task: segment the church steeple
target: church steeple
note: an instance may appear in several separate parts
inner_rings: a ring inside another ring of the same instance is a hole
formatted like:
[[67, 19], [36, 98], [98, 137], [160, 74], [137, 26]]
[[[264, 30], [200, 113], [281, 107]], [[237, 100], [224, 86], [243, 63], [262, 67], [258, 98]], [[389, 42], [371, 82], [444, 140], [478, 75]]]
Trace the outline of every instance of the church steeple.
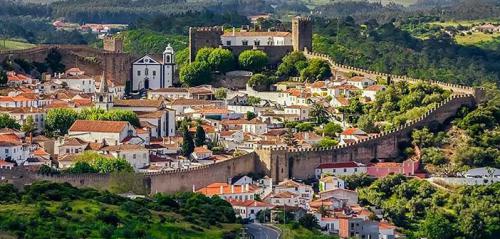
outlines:
[[105, 76], [104, 72], [103, 72], [100, 83], [99, 90], [94, 94], [93, 101], [94, 102], [96, 107], [101, 109], [108, 110], [113, 107], [113, 95], [109, 91], [107, 80]]
[[170, 44], [168, 44], [163, 53], [163, 63], [166, 64], [175, 64], [175, 53], [173, 49]]

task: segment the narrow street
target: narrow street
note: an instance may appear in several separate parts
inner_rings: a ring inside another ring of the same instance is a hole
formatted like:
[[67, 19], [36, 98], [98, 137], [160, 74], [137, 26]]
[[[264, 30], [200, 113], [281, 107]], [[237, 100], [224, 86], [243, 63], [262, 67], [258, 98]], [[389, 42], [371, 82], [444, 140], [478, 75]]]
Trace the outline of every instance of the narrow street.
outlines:
[[258, 223], [251, 223], [253, 224], [249, 224], [245, 225], [245, 228], [247, 228], [247, 232], [250, 234], [252, 239], [278, 239], [280, 235], [280, 232], [275, 229], [272, 228]]

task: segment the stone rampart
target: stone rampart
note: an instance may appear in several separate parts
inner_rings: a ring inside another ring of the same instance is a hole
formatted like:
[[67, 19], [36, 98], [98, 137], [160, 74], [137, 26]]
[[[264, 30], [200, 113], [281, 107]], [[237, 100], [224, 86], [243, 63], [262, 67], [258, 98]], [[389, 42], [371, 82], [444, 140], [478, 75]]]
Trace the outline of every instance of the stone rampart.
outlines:
[[471, 94], [453, 95], [426, 113], [420, 118], [407, 123], [393, 130], [384, 132], [352, 144], [327, 148], [295, 149], [280, 148], [261, 150], [256, 151], [260, 158], [259, 170], [264, 172], [275, 180], [280, 181], [287, 178], [295, 178], [306, 179], [314, 176], [314, 170], [319, 164], [327, 162], [341, 162], [354, 161], [366, 163], [376, 159], [380, 160], [395, 159], [400, 155], [401, 151], [400, 145], [409, 141], [412, 130], [436, 123], [442, 124], [455, 115], [458, 109], [463, 106], [473, 106], [475, 102], [474, 98]]
[[33, 48], [20, 50], [12, 50], [0, 51], [0, 62], [8, 58], [14, 59], [18, 58], [33, 62], [44, 62], [47, 55], [52, 49], [56, 49], [62, 56], [62, 63], [68, 66], [76, 66], [92, 75], [100, 75], [104, 72], [107, 78], [122, 84], [125, 84], [129, 78], [131, 69], [131, 64], [134, 58], [132, 55], [125, 53], [120, 53], [110, 52], [85, 46], [77, 45], [41, 45]]

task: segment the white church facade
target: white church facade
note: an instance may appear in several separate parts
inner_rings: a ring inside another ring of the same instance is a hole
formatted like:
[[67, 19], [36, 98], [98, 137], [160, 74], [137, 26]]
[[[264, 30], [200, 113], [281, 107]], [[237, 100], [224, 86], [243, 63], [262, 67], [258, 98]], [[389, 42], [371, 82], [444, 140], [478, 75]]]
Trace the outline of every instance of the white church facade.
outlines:
[[135, 92], [147, 89], [157, 89], [171, 87], [173, 83], [175, 71], [175, 53], [173, 49], [169, 44], [163, 53], [162, 59], [156, 58], [150, 55], [146, 55], [139, 59], [134, 62], [132, 66], [132, 75], [131, 90]]

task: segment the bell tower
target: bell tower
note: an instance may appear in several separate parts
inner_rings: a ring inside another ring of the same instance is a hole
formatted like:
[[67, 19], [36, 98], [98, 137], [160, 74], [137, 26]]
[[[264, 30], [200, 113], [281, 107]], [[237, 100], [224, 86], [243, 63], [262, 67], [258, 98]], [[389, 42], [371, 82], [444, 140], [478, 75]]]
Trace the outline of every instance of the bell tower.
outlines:
[[103, 73], [98, 91], [96, 91], [92, 99], [97, 109], [98, 108], [103, 109], [107, 111], [111, 109], [113, 106], [113, 94], [109, 92], [109, 88], [104, 73]]
[[174, 77], [176, 64], [175, 61], [175, 54], [174, 50], [169, 43], [168, 45], [163, 53], [163, 72], [160, 87], [163, 88], [171, 87], [173, 84]]

